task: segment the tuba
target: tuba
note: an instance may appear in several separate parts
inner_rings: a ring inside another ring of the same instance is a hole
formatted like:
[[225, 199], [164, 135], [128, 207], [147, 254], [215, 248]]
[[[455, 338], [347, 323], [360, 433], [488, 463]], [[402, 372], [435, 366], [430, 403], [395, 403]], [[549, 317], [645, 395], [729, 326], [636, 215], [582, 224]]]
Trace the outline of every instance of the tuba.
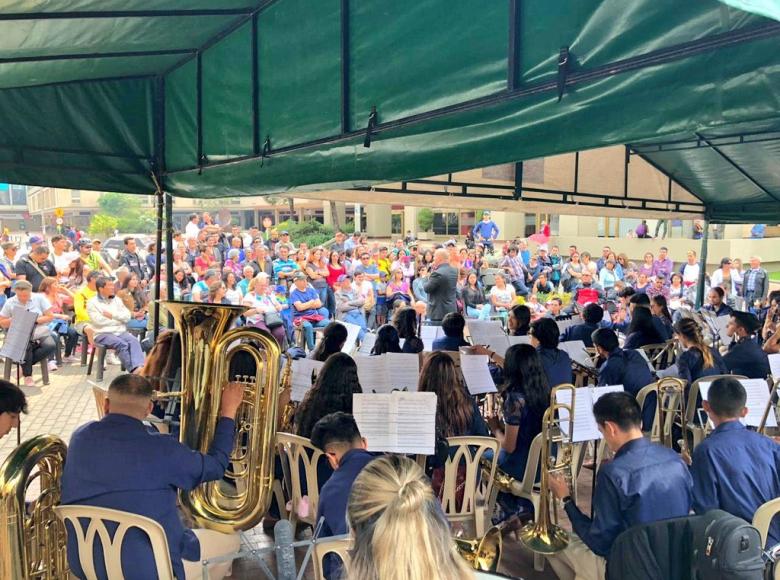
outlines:
[[482, 538], [478, 539], [468, 540], [460, 538], [454, 538], [458, 552], [475, 570], [489, 572], [496, 572], [498, 568], [502, 552], [502, 535], [503, 523], [490, 528]]
[[[0, 578], [19, 580], [57, 580], [68, 577], [65, 525], [55, 515], [53, 508], [60, 503], [61, 478], [66, 454], [66, 445], [60, 438], [50, 435], [39, 435], [20, 444], [9, 456], [0, 468]], [[28, 498], [28, 491], [38, 488], [35, 499]]]
[[[181, 397], [180, 440], [193, 450], [206, 453], [212, 442], [219, 414], [222, 386], [238, 375], [238, 381], [244, 384], [244, 400], [236, 415], [236, 439], [224, 480], [206, 483], [190, 491], [179, 490], [179, 499], [184, 509], [199, 526], [224, 532], [250, 529], [256, 525], [267, 510], [271, 497], [277, 413], [279, 394], [291, 377], [289, 361], [286, 367], [281, 388], [279, 383], [281, 350], [276, 341], [269, 333], [253, 327], [229, 328], [246, 307], [167, 301], [162, 303], [173, 317], [180, 336], [182, 349], [181, 392], [166, 395]], [[243, 353], [244, 360], [252, 361], [254, 376], [245, 369], [240, 372], [231, 372], [231, 363], [236, 355]]]
[[685, 455], [689, 454], [687, 438], [685, 434], [686, 420], [685, 381], [671, 377], [664, 377], [657, 382], [657, 407], [658, 423], [660, 431], [660, 444], [670, 448], [674, 448], [674, 425], [679, 425], [683, 434], [680, 440], [680, 452]]
[[[518, 533], [519, 540], [533, 552], [543, 554], [553, 554], [567, 547], [569, 540], [569, 534], [551, 521], [551, 509], [556, 510], [549, 486], [549, 475], [554, 472], [560, 472], [571, 475], [573, 451], [573, 428], [576, 388], [570, 384], [562, 384], [553, 388], [551, 394], [551, 406], [545, 411], [542, 421], [541, 476], [539, 509], [535, 521], [525, 525]], [[557, 402], [557, 393], [565, 390], [571, 392], [571, 401], [567, 404]], [[567, 424], [565, 431], [561, 424], [564, 420]], [[557, 511], [555, 519], [557, 524]]]

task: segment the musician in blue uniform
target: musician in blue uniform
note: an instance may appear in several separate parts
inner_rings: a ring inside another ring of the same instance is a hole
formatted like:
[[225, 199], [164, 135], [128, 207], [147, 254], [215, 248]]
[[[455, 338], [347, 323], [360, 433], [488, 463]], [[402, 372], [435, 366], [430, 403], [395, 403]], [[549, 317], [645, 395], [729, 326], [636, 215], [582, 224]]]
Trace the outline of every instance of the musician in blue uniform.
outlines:
[[572, 371], [571, 360], [568, 354], [558, 348], [560, 333], [557, 323], [552, 318], [541, 318], [531, 323], [531, 341], [539, 353], [550, 386], [554, 387], [560, 384], [572, 383]]
[[685, 350], [678, 358], [676, 362], [678, 370], [677, 376], [690, 384], [703, 377], [729, 373], [719, 352], [705, 343], [700, 325], [692, 318], [681, 318], [674, 326], [674, 331], [681, 345]]
[[621, 533], [632, 526], [689, 515], [691, 504], [691, 475], [679, 455], [672, 450], [650, 442], [642, 435], [640, 410], [634, 398], [627, 393], [613, 392], [600, 397], [593, 407], [595, 419], [608, 447], [615, 453], [614, 459], [602, 466], [597, 475], [594, 499], [594, 518], [589, 518], [575, 505], [565, 478], [559, 474], [550, 474], [550, 488], [556, 497], [563, 500], [565, 509], [575, 532], [565, 550], [549, 558], [551, 565], [560, 578], [575, 578], [591, 580], [604, 578], [607, 558], [613, 543]]
[[585, 306], [581, 313], [583, 323], [570, 326], [566, 329], [560, 339], [560, 342], [575, 341], [582, 341], [588, 348], [593, 347], [592, 335], [599, 327], [604, 315], [602, 307], [594, 303], [590, 303]]
[[[109, 508], [145, 516], [161, 524], [166, 535], [174, 573], [178, 579], [201, 578], [201, 561], [236, 552], [240, 546], [239, 534], [225, 534], [212, 530], [184, 528], [177, 509], [177, 490], [193, 490], [203, 482], [221, 480], [228, 465], [235, 438], [235, 416], [243, 398], [243, 386], [237, 383], [228, 383], [221, 392], [220, 413], [209, 452], [205, 454], [194, 451], [170, 436], [151, 431], [142, 422], [152, 410], [152, 385], [147, 379], [138, 375], [125, 374], [118, 377], [110, 384], [104, 406], [105, 416], [99, 421], [90, 422], [76, 430], [72, 436], [62, 478], [62, 503]], [[128, 580], [143, 580], [156, 577], [153, 555], [145, 533], [131, 528], [125, 538], [121, 555], [124, 578]], [[84, 578], [73, 529], [68, 529], [68, 558], [71, 570], [77, 577]], [[209, 566], [210, 579], [223, 578], [230, 568], [230, 562]], [[95, 559], [99, 578], [106, 578], [102, 571], [103, 556], [96, 542]]]
[[728, 370], [733, 374], [745, 376], [749, 378], [766, 379], [771, 372], [767, 354], [762, 349], [756, 339], [755, 335], [759, 330], [761, 325], [755, 315], [740, 311], [733, 311], [727, 327], [727, 335], [735, 339], [729, 346], [728, 353], [722, 358]]
[[[693, 510], [700, 515], [712, 509], [721, 509], [750, 522], [759, 506], [768, 501], [780, 497], [780, 446], [770, 438], [747, 429], [739, 420], [747, 414], [745, 389], [737, 379], [730, 377], [713, 380], [708, 392], [708, 400], [702, 403], [715, 427], [711, 435], [697, 446], [693, 454], [691, 471], [693, 478]], [[766, 545], [770, 547], [780, 542], [780, 523], [775, 519], [770, 527]]]
[[432, 344], [432, 351], [449, 351], [458, 352], [461, 346], [471, 346], [464, 338], [465, 320], [460, 313], [455, 312], [446, 314], [442, 321], [442, 330], [445, 335], [435, 339]]
[[[624, 390], [635, 397], [643, 387], [654, 382], [653, 377], [647, 362], [636, 350], [620, 349], [617, 336], [613, 330], [602, 328], [593, 333], [592, 338], [600, 359], [605, 359], [604, 363], [598, 368], [598, 385], [615, 385], [620, 384], [624, 385]], [[643, 429], [647, 431], [651, 428], [655, 412], [656, 397], [652, 392], [646, 399], [642, 412], [643, 422]]]
[[704, 305], [702, 309], [713, 313], [717, 316], [724, 316], [732, 314], [733, 309], [724, 302], [725, 296], [725, 292], [721, 286], [713, 286], [708, 293], [708, 304]]

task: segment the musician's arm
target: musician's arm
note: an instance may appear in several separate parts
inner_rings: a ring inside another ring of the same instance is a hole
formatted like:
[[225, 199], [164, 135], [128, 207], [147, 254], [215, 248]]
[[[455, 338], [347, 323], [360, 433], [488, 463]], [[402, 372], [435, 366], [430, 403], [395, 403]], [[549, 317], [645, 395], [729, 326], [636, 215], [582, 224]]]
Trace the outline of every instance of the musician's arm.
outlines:
[[596, 554], [603, 557], [607, 557], [611, 546], [621, 529], [621, 508], [617, 489], [602, 469], [597, 476], [596, 489], [594, 500], [594, 510], [595, 516], [593, 520], [581, 512], [572, 499], [565, 504], [565, 510], [572, 524], [573, 529], [584, 543]]
[[693, 454], [693, 459], [690, 470], [693, 481], [692, 500], [693, 498], [692, 507], [695, 513], [702, 514], [710, 510], [720, 508], [720, 503], [718, 498], [717, 483], [720, 479], [709, 456], [707, 456], [705, 450], [697, 448]]

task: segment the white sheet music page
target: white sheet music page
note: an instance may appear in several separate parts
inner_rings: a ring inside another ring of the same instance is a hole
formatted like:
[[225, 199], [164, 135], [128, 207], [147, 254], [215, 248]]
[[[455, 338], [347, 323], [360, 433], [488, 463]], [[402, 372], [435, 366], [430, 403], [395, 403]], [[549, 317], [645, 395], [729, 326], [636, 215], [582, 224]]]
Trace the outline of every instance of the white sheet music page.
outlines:
[[423, 342], [425, 351], [429, 352], [433, 350], [433, 343], [436, 338], [438, 338], [441, 331], [441, 326], [423, 325], [420, 330], [420, 337]]
[[510, 344], [508, 338], [499, 321], [485, 321], [469, 319], [467, 325], [472, 345], [485, 345], [500, 356], [504, 357]]
[[724, 345], [729, 345], [733, 341], [733, 337], [729, 337], [727, 333], [727, 326], [731, 316], [726, 315], [722, 316], [715, 317], [714, 322], [722, 343]]
[[770, 366], [772, 376], [775, 381], [780, 380], [780, 353], [768, 355]]
[[366, 333], [357, 352], [358, 355], [370, 356], [371, 352], [373, 348], [377, 338], [376, 334], [372, 333]]
[[[623, 385], [612, 385], [599, 387], [581, 387], [576, 389], [574, 410], [573, 443], [601, 439], [602, 437], [593, 413], [593, 406], [600, 397], [609, 392], [619, 392], [624, 390]], [[557, 393], [557, 402], [567, 405], [571, 405], [571, 393], [567, 389]], [[563, 411], [561, 415], [561, 429], [565, 434], [568, 430], [568, 419]]]
[[468, 390], [471, 395], [497, 392], [495, 384], [489, 370], [487, 355], [473, 355], [463, 354], [460, 358], [460, 364], [462, 373]]
[[510, 346], [521, 344], [525, 344], [530, 345], [531, 341], [530, 336], [526, 335], [517, 336], [509, 335], [507, 337]]
[[[746, 416], [739, 420], [746, 425], [756, 427], [760, 426], [761, 421], [764, 412], [769, 401], [769, 389], [766, 381], [762, 379], [742, 379], [738, 382], [742, 384], [746, 392], [746, 405], [748, 412]], [[713, 383], [709, 382], [703, 382], [699, 384], [699, 388], [702, 400], [708, 400], [709, 389]], [[770, 411], [767, 418], [767, 426], [777, 427], [776, 414]], [[713, 425], [710, 419], [709, 424]]]
[[341, 324], [347, 328], [348, 333], [346, 341], [340, 352], [350, 354], [354, 351], [359, 333], [361, 329], [359, 325], [341, 321], [337, 321]]
[[364, 393], [390, 393], [392, 389], [388, 377], [385, 354], [378, 356], [361, 356], [355, 358], [359, 380]]
[[396, 439], [395, 430], [395, 418], [391, 412], [391, 394], [353, 394], [353, 415], [362, 436], [366, 438], [369, 451], [392, 451]]
[[594, 364], [589, 354], [586, 349], [584, 342], [580, 340], [572, 341], [560, 342], [558, 346], [559, 349], [565, 351], [570, 357], [574, 361], [587, 368], [594, 368]]
[[369, 451], [433, 455], [435, 448], [436, 393], [409, 393], [396, 391], [391, 394], [353, 394], [353, 414], [362, 436], [366, 438]]
[[416, 392], [419, 380], [419, 363], [420, 359], [418, 354], [392, 353], [387, 353], [382, 356], [386, 358], [386, 371], [391, 389], [405, 389], [411, 392]]
[[575, 323], [575, 319], [573, 318], [566, 319], [556, 320], [556, 323], [559, 329], [561, 336], [565, 331], [567, 329]]
[[311, 389], [313, 382], [313, 375], [316, 376], [324, 365], [324, 362], [306, 358], [292, 360], [291, 395], [291, 400], [299, 402], [303, 400], [308, 391]]

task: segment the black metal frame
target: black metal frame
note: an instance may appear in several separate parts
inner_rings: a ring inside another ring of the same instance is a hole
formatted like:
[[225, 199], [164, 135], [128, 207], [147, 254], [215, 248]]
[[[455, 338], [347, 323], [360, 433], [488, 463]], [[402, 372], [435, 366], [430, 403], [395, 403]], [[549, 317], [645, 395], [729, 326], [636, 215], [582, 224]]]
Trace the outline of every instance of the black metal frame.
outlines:
[[147, 18], [170, 17], [217, 16], [246, 15], [252, 12], [253, 8], [230, 8], [228, 9], [182, 9], [160, 10], [120, 10], [98, 11], [70, 11], [48, 12], [12, 13], [0, 14], [0, 21], [41, 20], [86, 19], [119, 18]]
[[159, 56], [194, 55], [198, 50], [194, 48], [184, 48], [182, 49], [165, 49], [142, 51], [126, 51], [98, 53], [79, 53], [48, 55], [24, 56], [4, 58], [0, 58], [0, 65], [8, 64], [27, 63], [59, 61], [82, 60], [119, 58], [129, 58]]
[[714, 137], [707, 137], [697, 133], [695, 138], [640, 144], [631, 144], [631, 155], [642, 155], [665, 152], [682, 151], [748, 144], [754, 144], [780, 141], [780, 131], [763, 131], [757, 132], [740, 133]]

